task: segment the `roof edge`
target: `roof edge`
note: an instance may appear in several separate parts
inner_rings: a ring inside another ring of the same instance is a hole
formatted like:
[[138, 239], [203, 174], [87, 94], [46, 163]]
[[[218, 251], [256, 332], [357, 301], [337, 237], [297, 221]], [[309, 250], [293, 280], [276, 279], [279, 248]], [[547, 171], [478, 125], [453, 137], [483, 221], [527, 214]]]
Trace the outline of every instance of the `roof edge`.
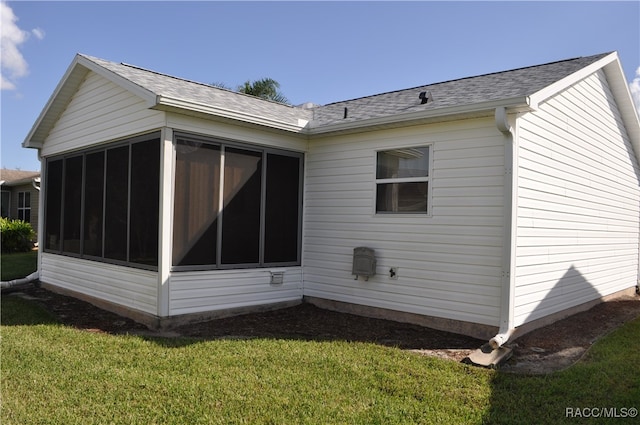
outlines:
[[309, 120], [299, 118], [297, 123], [289, 122], [267, 117], [244, 113], [243, 112], [201, 103], [190, 102], [174, 98], [163, 96], [158, 96], [154, 109], [167, 111], [177, 110], [195, 112], [252, 124], [255, 124], [292, 132], [299, 133], [308, 125]]
[[[32, 127], [22, 143], [23, 148], [42, 148], [43, 140], [37, 141], [33, 140], [36, 134], [43, 124], [44, 121], [54, 103], [58, 102], [63, 88], [69, 84], [75, 85], [79, 87], [79, 83], [77, 84], [71, 78], [73, 74], [77, 72], [77, 68], [80, 57], [77, 53], [73, 60], [63, 75], [62, 79], [58, 83], [56, 87], [46, 103]], [[64, 96], [67, 102], [70, 98], [70, 96]]]
[[454, 116], [458, 117], [468, 115], [470, 116], [485, 111], [489, 111], [492, 113], [495, 108], [500, 107], [504, 107], [512, 111], [522, 112], [531, 110], [529, 96], [518, 96], [518, 97], [496, 100], [466, 105], [449, 107], [394, 115], [374, 118], [356, 121], [343, 122], [321, 126], [314, 126], [312, 120], [307, 127], [305, 132], [310, 135], [316, 135], [353, 130], [364, 130], [369, 127], [381, 126], [394, 124], [405, 125], [415, 122], [448, 116]]
[[617, 50], [610, 53], [598, 60], [584, 67], [564, 78], [548, 86], [531, 96], [531, 108], [538, 109], [539, 104], [544, 102], [553, 96], [601, 69], [603, 70], [605, 74], [616, 103], [619, 109], [624, 125], [633, 147], [636, 158], [640, 163], [640, 119], [638, 115], [640, 111], [636, 111]]
[[122, 86], [126, 90], [143, 99], [147, 103], [147, 107], [151, 108], [156, 105], [157, 102], [156, 93], [153, 92], [145, 88], [110, 70], [95, 62], [92, 57], [78, 53], [78, 63], [83, 66], [118, 85]]
[[44, 140], [59, 118], [62, 112], [53, 112], [54, 107], [58, 105], [67, 104], [80, 86], [88, 72], [94, 72], [114, 83], [121, 86], [144, 100], [149, 108], [154, 107], [157, 101], [155, 94], [116, 74], [93, 61], [91, 57], [77, 53], [56, 87], [27, 135], [22, 143], [22, 147], [40, 149], [43, 145]]
[[538, 105], [553, 96], [569, 87], [579, 81], [583, 79], [612, 62], [619, 59], [618, 58], [617, 52], [611, 52], [605, 56], [565, 77], [551, 84], [531, 95], [531, 107], [534, 109], [538, 109]]

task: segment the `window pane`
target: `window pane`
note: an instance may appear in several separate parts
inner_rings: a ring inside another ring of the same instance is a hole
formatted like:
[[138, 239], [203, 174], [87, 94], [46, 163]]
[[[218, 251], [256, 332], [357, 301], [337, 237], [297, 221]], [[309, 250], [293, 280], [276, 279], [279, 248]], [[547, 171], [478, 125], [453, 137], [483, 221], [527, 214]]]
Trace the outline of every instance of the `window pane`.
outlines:
[[85, 188], [84, 217], [84, 243], [83, 254], [91, 256], [102, 256], [103, 207], [104, 183], [104, 151], [86, 155]]
[[64, 225], [63, 229], [64, 235], [63, 248], [63, 252], [80, 253], [80, 235], [82, 190], [83, 156], [77, 156], [75, 157], [66, 159], [65, 163], [64, 186], [64, 199], [63, 203], [64, 213]]
[[30, 197], [31, 193], [29, 192], [24, 192], [24, 206], [25, 208], [29, 208], [31, 207], [30, 202]]
[[25, 204], [25, 196], [24, 198], [25, 192], [19, 192], [18, 195], [18, 208], [24, 208]]
[[222, 264], [228, 264], [259, 263], [260, 225], [261, 184], [262, 153], [229, 148], [225, 152], [224, 185], [224, 203], [222, 239]]
[[130, 215], [130, 253], [129, 261], [140, 264], [157, 265], [158, 253], [159, 200], [160, 158], [160, 139], [155, 139], [137, 143], [131, 145], [131, 182]]
[[298, 258], [299, 195], [300, 159], [296, 157], [268, 154], [267, 159], [266, 184], [265, 238], [264, 257], [265, 263], [288, 262], [296, 262]]
[[0, 197], [1, 195], [0, 202], [0, 216], [8, 219], [9, 215], [10, 193], [10, 192], [6, 191], [2, 191]]
[[220, 147], [187, 140], [178, 140], [176, 146], [177, 154], [175, 176], [173, 265], [177, 266], [194, 265], [215, 265], [216, 261], [220, 174]]
[[422, 147], [420, 148], [412, 148], [393, 150], [378, 152], [377, 157], [377, 165], [376, 178], [380, 179], [393, 178], [422, 177], [428, 176], [429, 166], [429, 147]]
[[377, 184], [376, 212], [416, 212], [427, 213], [427, 202], [428, 182], [413, 182], [411, 183], [399, 183]]
[[105, 248], [104, 256], [107, 258], [126, 261], [127, 257], [127, 230], [128, 208], [128, 182], [129, 160], [129, 146], [118, 147], [107, 151], [106, 197], [105, 220], [105, 232], [104, 236]]
[[60, 250], [60, 228], [62, 197], [62, 182], [63, 160], [47, 161], [47, 171], [45, 184], [46, 186], [45, 194], [46, 192], [45, 233], [45, 248], [52, 250]]

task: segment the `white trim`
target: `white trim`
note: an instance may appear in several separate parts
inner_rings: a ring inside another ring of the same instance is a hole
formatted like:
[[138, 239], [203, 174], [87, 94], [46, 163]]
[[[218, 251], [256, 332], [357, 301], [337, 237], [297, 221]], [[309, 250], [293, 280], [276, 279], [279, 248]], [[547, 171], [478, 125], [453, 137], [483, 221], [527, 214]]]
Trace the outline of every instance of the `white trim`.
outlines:
[[435, 118], [449, 117], [453, 119], [459, 116], [486, 112], [485, 116], [492, 116], [496, 107], [502, 106], [510, 108], [510, 110], [519, 110], [526, 111], [531, 110], [528, 96], [519, 96], [517, 97], [459, 106], [446, 107], [402, 114], [398, 114], [376, 118], [366, 119], [353, 122], [348, 122], [317, 126], [311, 121], [305, 129], [305, 133], [312, 135], [317, 135], [375, 126], [394, 125], [406, 125], [410, 122], [418, 122]]
[[566, 77], [551, 84], [530, 96], [530, 105], [534, 110], [538, 109], [540, 103], [541, 103], [572, 85], [585, 78], [612, 62], [617, 60], [617, 54], [614, 52], [591, 64], [582, 68]]
[[297, 133], [301, 132], [306, 124], [305, 120], [298, 120], [297, 124], [263, 116], [259, 116], [216, 106], [209, 104], [204, 104], [193, 102], [162, 96], [157, 96], [156, 104], [152, 108], [163, 111], [172, 111], [179, 110], [200, 113], [217, 117], [231, 119], [237, 121], [264, 126]]
[[[373, 192], [374, 196], [373, 209], [373, 216], [414, 216], [418, 215], [427, 217], [431, 217], [432, 197], [433, 189], [432, 184], [433, 162], [433, 143], [427, 143], [400, 147], [402, 148], [384, 148], [375, 150], [373, 162], [374, 166], [374, 177], [377, 173], [377, 158], [379, 152], [397, 151], [404, 149], [428, 148], [428, 168], [426, 176], [414, 177], [390, 178], [381, 178], [383, 179], [374, 178], [374, 183]], [[415, 211], [377, 212], [377, 186], [381, 184], [406, 183], [420, 183], [427, 182], [427, 204], [425, 212], [419, 211]]]
[[149, 108], [150, 108], [157, 104], [156, 94], [138, 85], [110, 70], [94, 62], [90, 59], [81, 55], [76, 55], [76, 63], [83, 66], [89, 70], [109, 80], [114, 83], [119, 85], [126, 90], [139, 97], [144, 100]]
[[175, 172], [175, 152], [173, 144], [173, 129], [165, 127], [161, 132], [160, 180], [159, 221], [158, 270], [157, 315], [160, 317], [165, 317], [169, 315], [170, 309], [170, 282], [172, 258], [173, 240], [173, 223], [174, 185], [173, 181]]

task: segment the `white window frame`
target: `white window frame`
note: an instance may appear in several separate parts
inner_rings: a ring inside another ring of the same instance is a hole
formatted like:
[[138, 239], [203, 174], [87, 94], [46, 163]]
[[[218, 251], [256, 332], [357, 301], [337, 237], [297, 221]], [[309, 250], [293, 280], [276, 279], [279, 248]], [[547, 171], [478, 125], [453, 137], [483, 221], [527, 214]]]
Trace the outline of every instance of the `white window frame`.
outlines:
[[[373, 212], [376, 217], [407, 217], [405, 216], [415, 217], [419, 216], [426, 217], [431, 217], [432, 213], [432, 181], [433, 159], [433, 143], [427, 143], [423, 144], [397, 147], [389, 147], [378, 149], [374, 152], [374, 177], [377, 173], [378, 159], [378, 152], [384, 152], [408, 149], [429, 148], [428, 169], [428, 175], [420, 177], [388, 178], [375, 179], [374, 188], [374, 192]], [[411, 183], [413, 182], [427, 182], [427, 205], [426, 212], [410, 212], [406, 211], [390, 212], [377, 212], [377, 189], [379, 184], [402, 183]]]

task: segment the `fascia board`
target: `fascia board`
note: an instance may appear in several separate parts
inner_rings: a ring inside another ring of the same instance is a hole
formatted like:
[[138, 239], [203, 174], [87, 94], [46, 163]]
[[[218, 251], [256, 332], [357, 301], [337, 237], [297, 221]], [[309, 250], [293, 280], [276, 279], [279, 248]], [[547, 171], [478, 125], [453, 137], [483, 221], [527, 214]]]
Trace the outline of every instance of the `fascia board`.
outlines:
[[[37, 140], [37, 136], [45, 123], [45, 120], [56, 103], [59, 102], [67, 103], [70, 99], [71, 95], [62, 95], [71, 91], [75, 91], [86, 74], [87, 70], [82, 70], [78, 68], [80, 56], [77, 55], [67, 69], [33, 125], [23, 142], [22, 146], [26, 148], [41, 148], [44, 140]], [[48, 134], [48, 130], [43, 131]]]
[[533, 109], [538, 109], [539, 104], [543, 102], [592, 74], [612, 62], [617, 60], [617, 53], [614, 52], [601, 59], [549, 85], [530, 96], [531, 103], [530, 104]]
[[617, 52], [613, 52], [603, 58], [556, 82], [537, 92], [531, 96], [531, 105], [533, 109], [537, 109], [539, 104], [576, 83], [596, 72], [600, 69], [603, 69], [621, 115], [624, 125], [633, 147], [636, 157], [640, 162], [640, 121], [631, 96]]
[[[138, 96], [144, 100], [149, 108], [155, 106], [156, 98], [155, 94], [120, 76], [115, 73], [104, 68], [80, 54], [76, 55], [45, 105], [37, 119], [21, 145], [26, 148], [42, 148], [44, 140], [61, 114], [61, 110], [56, 113], [56, 107], [62, 105], [66, 106], [88, 72], [92, 71]], [[55, 113], [55, 117], [50, 115]]]
[[29, 184], [37, 177], [28, 177], [30, 178], [26, 178], [18, 180], [11, 181], [9, 182], [4, 180], [0, 182], [0, 185], [2, 185], [6, 187], [11, 187]]
[[430, 110], [414, 112], [405, 114], [400, 114], [349, 122], [333, 124], [315, 127], [312, 120], [309, 126], [305, 127], [305, 132], [310, 135], [316, 135], [334, 132], [339, 132], [357, 129], [363, 129], [367, 127], [374, 127], [397, 124], [406, 124], [425, 120], [441, 118], [449, 116], [461, 117], [485, 111], [490, 111], [493, 115], [493, 110], [498, 107], [503, 107], [519, 112], [530, 111], [529, 100], [527, 96], [518, 96], [518, 97], [503, 99], [492, 101], [460, 106], [446, 107]]
[[604, 71], [611, 90], [613, 94], [624, 124], [635, 154], [640, 163], [640, 119], [639, 115], [640, 111], [636, 110], [629, 87], [624, 74], [621, 64], [619, 60], [615, 60], [604, 67]]
[[307, 125], [308, 120], [299, 119], [297, 124], [266, 117], [249, 114], [238, 111], [218, 107], [207, 104], [196, 103], [164, 96], [157, 96], [156, 106], [153, 109], [166, 111], [177, 110], [199, 113], [210, 116], [214, 116], [252, 124], [255, 124], [296, 133], [300, 133], [303, 128]]

